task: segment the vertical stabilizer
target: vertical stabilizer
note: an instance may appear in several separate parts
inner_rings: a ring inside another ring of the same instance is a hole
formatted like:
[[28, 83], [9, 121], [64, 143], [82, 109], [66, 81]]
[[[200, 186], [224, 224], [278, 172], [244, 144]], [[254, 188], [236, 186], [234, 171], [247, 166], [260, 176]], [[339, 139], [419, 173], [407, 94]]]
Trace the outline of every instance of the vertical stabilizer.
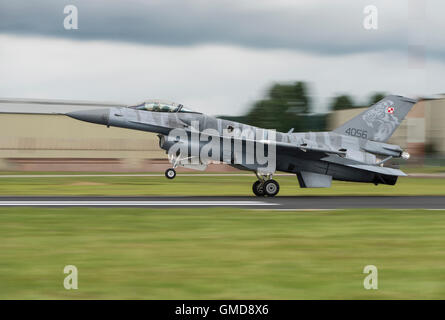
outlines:
[[372, 106], [357, 116], [333, 131], [340, 134], [353, 136], [375, 141], [384, 142], [388, 140], [417, 101], [415, 100], [400, 96], [389, 95]]

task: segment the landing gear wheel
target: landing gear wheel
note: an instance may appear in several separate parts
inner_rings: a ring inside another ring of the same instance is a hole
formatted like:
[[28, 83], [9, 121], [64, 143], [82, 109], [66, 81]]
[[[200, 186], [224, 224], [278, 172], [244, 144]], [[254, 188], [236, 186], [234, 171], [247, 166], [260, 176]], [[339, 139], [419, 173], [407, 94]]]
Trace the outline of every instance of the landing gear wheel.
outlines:
[[176, 176], [176, 171], [172, 168], [170, 168], [165, 171], [165, 176], [169, 179], [174, 179]]
[[273, 197], [278, 194], [279, 190], [279, 186], [278, 182], [273, 179], [265, 181], [263, 186], [264, 194], [269, 197]]
[[257, 180], [253, 185], [252, 188], [254, 194], [259, 197], [263, 197], [264, 195], [264, 188], [261, 181]]

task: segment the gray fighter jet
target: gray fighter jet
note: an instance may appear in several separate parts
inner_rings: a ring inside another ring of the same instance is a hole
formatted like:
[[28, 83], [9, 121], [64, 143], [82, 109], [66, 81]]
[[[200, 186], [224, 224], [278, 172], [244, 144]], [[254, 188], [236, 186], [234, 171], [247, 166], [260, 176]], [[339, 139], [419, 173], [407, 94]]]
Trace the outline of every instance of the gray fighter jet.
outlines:
[[172, 167], [165, 172], [166, 178], [173, 179], [176, 175], [175, 169], [178, 165], [203, 171], [210, 162], [224, 162], [237, 168], [254, 172], [258, 180], [252, 184], [253, 193], [257, 196], [276, 196], [279, 191], [279, 183], [272, 178], [276, 171], [295, 173], [301, 188], [311, 188], [330, 187], [332, 180], [394, 185], [398, 177], [407, 175], [400, 170], [384, 166], [389, 159], [396, 158], [409, 159], [409, 154], [396, 145], [386, 143], [416, 102], [406, 97], [391, 95], [386, 97], [340, 127], [330, 132], [318, 132], [292, 133], [293, 129], [286, 133], [272, 131], [209, 116], [191, 110], [180, 104], [151, 100], [133, 106], [105, 108], [70, 112], [65, 115], [80, 120], [105, 125], [157, 133], [160, 141], [159, 147], [167, 151]]

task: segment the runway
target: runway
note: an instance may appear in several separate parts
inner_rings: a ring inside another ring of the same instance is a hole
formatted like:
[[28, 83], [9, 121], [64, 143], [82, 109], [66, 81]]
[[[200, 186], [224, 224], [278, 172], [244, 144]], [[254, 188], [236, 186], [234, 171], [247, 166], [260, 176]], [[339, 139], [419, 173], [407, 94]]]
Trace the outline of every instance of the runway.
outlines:
[[[84, 178], [107, 177], [164, 177], [164, 173], [146, 173], [148, 174], [128, 173], [119, 174], [115, 173], [95, 174], [0, 174], [0, 179], [23, 178]], [[252, 174], [248, 173], [185, 173], [181, 172], [181, 176], [198, 177], [216, 177], [241, 176], [252, 177]], [[445, 178], [445, 173], [409, 173], [407, 177], [416, 178]], [[285, 173], [277, 173], [273, 176], [295, 176], [295, 174]]]
[[299, 209], [310, 210], [324, 209], [367, 208], [412, 209], [445, 209], [445, 196], [284, 196], [272, 198], [240, 197], [167, 197], [120, 197], [60, 196], [30, 196], [24, 197], [12, 196], [0, 197], [0, 207], [21, 207], [25, 206], [38, 207], [140, 207], [149, 208], [210, 207], [226, 207], [285, 210]]

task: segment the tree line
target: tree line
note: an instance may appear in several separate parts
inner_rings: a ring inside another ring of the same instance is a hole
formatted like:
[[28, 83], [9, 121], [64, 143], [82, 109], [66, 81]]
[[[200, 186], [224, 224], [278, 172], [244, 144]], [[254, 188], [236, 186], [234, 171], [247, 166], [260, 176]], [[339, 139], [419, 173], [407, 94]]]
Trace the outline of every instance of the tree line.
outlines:
[[[313, 112], [313, 106], [312, 101], [308, 92], [308, 85], [304, 82], [300, 81], [288, 84], [277, 83], [272, 85], [268, 90], [265, 98], [255, 102], [250, 109], [245, 115], [236, 117], [225, 116], [221, 116], [221, 118], [244, 123], [255, 126], [265, 128], [276, 129], [277, 131], [286, 132], [293, 128], [295, 132], [310, 131], [323, 131], [327, 129], [327, 120], [328, 114], [317, 114]], [[369, 98], [367, 105], [358, 105], [351, 96], [342, 94], [333, 98], [329, 105], [331, 111], [335, 111], [360, 107], [367, 107], [381, 100], [387, 94], [383, 93], [374, 93]]]

